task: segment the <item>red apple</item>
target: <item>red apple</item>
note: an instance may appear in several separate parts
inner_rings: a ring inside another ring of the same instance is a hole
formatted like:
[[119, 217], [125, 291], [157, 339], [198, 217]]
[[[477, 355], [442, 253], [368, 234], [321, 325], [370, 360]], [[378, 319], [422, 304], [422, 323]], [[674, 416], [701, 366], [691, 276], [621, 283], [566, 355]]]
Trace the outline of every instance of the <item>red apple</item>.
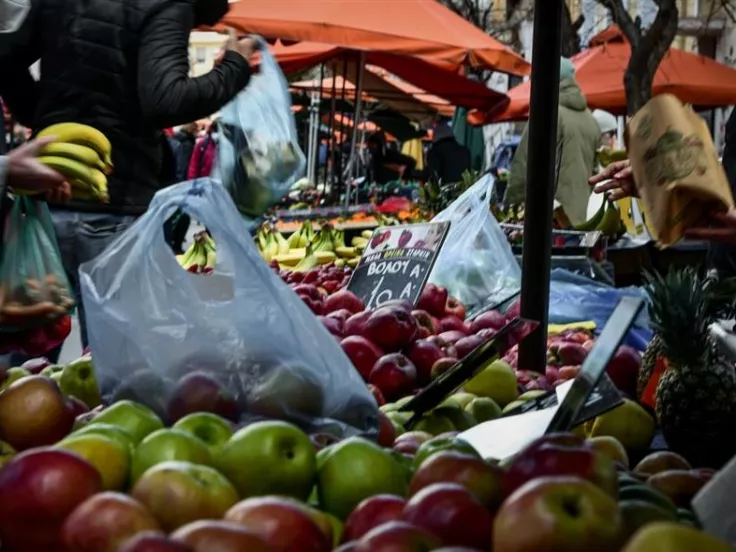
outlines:
[[413, 340], [417, 331], [417, 322], [411, 314], [397, 307], [380, 307], [371, 314], [365, 324], [363, 335], [385, 351], [390, 352], [395, 352], [400, 350]]
[[372, 384], [367, 384], [368, 387], [377, 403], [379, 407], [386, 404], [386, 400], [381, 391], [377, 386]]
[[143, 532], [127, 540], [116, 552], [198, 552], [186, 544], [169, 539], [165, 534], [153, 532]]
[[160, 526], [154, 517], [142, 504], [125, 494], [113, 492], [104, 492], [92, 496], [78, 506], [66, 519], [62, 528], [62, 541], [68, 550], [75, 552], [116, 552], [121, 544], [132, 536], [145, 531], [161, 531]]
[[332, 548], [331, 543], [321, 529], [310, 516], [308, 512], [289, 499], [271, 496], [246, 499], [233, 506], [224, 516], [225, 520], [238, 524], [256, 534], [269, 546], [276, 551], [323, 552], [329, 552]]
[[454, 331], [458, 331], [464, 333], [466, 336], [469, 332], [469, 329], [462, 320], [454, 315], [447, 315], [440, 319], [438, 325], [438, 329], [439, 333]]
[[338, 310], [331, 312], [327, 314], [327, 318], [332, 318], [336, 319], [340, 321], [343, 326], [346, 321], [354, 314], [352, 312], [346, 309], [338, 309]]
[[442, 357], [435, 362], [432, 367], [430, 373], [430, 379], [433, 381], [449, 370], [459, 362], [456, 358], [446, 357]]
[[349, 317], [345, 322], [343, 327], [343, 331], [346, 336], [357, 335], [362, 335], [365, 329], [365, 325], [373, 311], [362, 311], [364, 312], [357, 313]]
[[454, 297], [448, 296], [445, 307], [445, 313], [448, 315], [454, 315], [462, 321], [464, 321], [466, 316], [466, 308], [464, 304], [460, 301]]
[[344, 309], [354, 313], [362, 312], [366, 308], [363, 300], [358, 297], [353, 293], [347, 290], [343, 289], [327, 297], [324, 302], [323, 312], [330, 313], [340, 309]]
[[372, 529], [361, 538], [355, 548], [355, 552], [423, 552], [434, 550], [440, 546], [439, 540], [429, 532], [413, 525], [400, 521], [390, 521]]
[[406, 350], [406, 355], [416, 368], [417, 374], [417, 382], [421, 385], [428, 383], [431, 378], [431, 371], [434, 364], [440, 359], [444, 357], [444, 352], [433, 342], [426, 340], [419, 340], [412, 343]]
[[300, 298], [305, 304], [312, 312], [314, 314], [318, 315], [322, 314], [323, 309], [323, 305], [321, 301], [313, 299], [305, 295], [299, 295]]
[[35, 447], [54, 444], [67, 435], [72, 429], [75, 418], [74, 413], [55, 381], [44, 376], [36, 375], [23, 378], [13, 383], [0, 394], [0, 438], [19, 451]]
[[428, 312], [432, 315], [439, 318], [445, 315], [446, 305], [448, 293], [446, 288], [431, 283], [427, 283], [421, 293], [417, 303], [417, 308]]
[[180, 379], [174, 388], [167, 402], [167, 414], [170, 422], [174, 423], [187, 415], [198, 412], [206, 412], [213, 413], [234, 422], [239, 421], [240, 415], [238, 405], [234, 396], [210, 374], [202, 372], [193, 372]]
[[486, 508], [493, 511], [499, 506], [502, 500], [501, 484], [504, 471], [499, 467], [474, 456], [451, 450], [446, 450], [433, 455], [426, 459], [414, 473], [410, 485], [410, 496], [414, 495], [424, 488], [437, 483], [455, 483], [461, 485], [474, 495]]
[[438, 336], [430, 336], [427, 340], [437, 345], [444, 352], [446, 357], [458, 358], [458, 352], [455, 345], [446, 341]]
[[427, 312], [422, 310], [413, 310], [411, 314], [415, 318], [420, 329], [425, 329], [430, 335], [434, 335], [438, 333], [438, 324], [436, 319], [431, 315]]
[[343, 323], [340, 319], [336, 318], [331, 318], [323, 316], [319, 316], [317, 317], [327, 330], [333, 335], [337, 337], [343, 337]]
[[559, 377], [559, 367], [551, 365], [546, 365], [545, 370], [545, 375], [547, 379], [550, 383], [554, 383]]
[[446, 342], [453, 345], [458, 341], [463, 338], [467, 336], [467, 333], [459, 330], [453, 330], [440, 333], [438, 336]]
[[391, 447], [393, 444], [396, 437], [396, 429], [392, 421], [383, 412], [379, 411], [379, 432], [377, 440], [378, 444], [384, 447]]
[[0, 470], [0, 538], [4, 549], [14, 552], [56, 550], [63, 549], [60, 540], [62, 526], [66, 518], [76, 507], [95, 494], [102, 491], [102, 480], [98, 471], [89, 463], [73, 453], [58, 449], [36, 448], [17, 455]]
[[462, 359], [479, 346], [487, 341], [487, 339], [477, 335], [470, 335], [457, 341], [454, 345], [457, 351], [458, 358]]
[[192, 523], [182, 527], [171, 535], [171, 539], [186, 544], [195, 552], [272, 552], [272, 548], [267, 545], [260, 537], [236, 523], [217, 520], [205, 520]]
[[379, 307], [396, 307], [406, 311], [410, 312], [415, 309], [414, 305], [409, 301], [405, 299], [395, 299], [384, 302]]
[[369, 382], [377, 386], [388, 400], [396, 400], [401, 397], [410, 393], [417, 379], [417, 374], [416, 369], [412, 362], [400, 353], [392, 353], [383, 356], [377, 361], [370, 373], [369, 378]]
[[618, 489], [616, 468], [611, 459], [603, 454], [598, 452], [581, 437], [573, 434], [559, 433], [541, 437], [533, 442], [515, 456], [504, 475], [503, 488], [505, 497], [509, 495], [528, 481], [541, 476], [575, 476], [589, 480], [613, 495], [617, 495]]
[[363, 378], [367, 380], [376, 362], [385, 354], [380, 348], [364, 337], [356, 335], [350, 335], [342, 340], [340, 344], [343, 350]]
[[358, 542], [356, 541], [351, 541], [346, 543], [345, 543], [340, 546], [333, 551], [335, 552], [355, 552], [357, 548]]
[[82, 401], [75, 397], [71, 396], [66, 398], [67, 405], [75, 419], [79, 416], [83, 415], [89, 412], [89, 407]]
[[465, 487], [452, 483], [441, 483], [427, 486], [411, 497], [404, 510], [403, 519], [413, 525], [423, 528], [439, 538], [444, 546], [463, 546], [485, 550], [491, 550], [493, 516]]
[[505, 314], [506, 318], [510, 320], [517, 318], [521, 316], [521, 304], [520, 300], [516, 300], [510, 305]]
[[632, 397], [636, 397], [638, 376], [641, 363], [641, 356], [637, 350], [629, 346], [623, 345], [618, 348], [614, 356], [607, 366], [606, 371], [609, 376], [618, 389]]
[[33, 375], [37, 375], [45, 368], [53, 364], [46, 358], [42, 357], [31, 359], [23, 363], [20, 367], [28, 372]]
[[575, 551], [615, 552], [620, 550], [624, 539], [621, 514], [614, 498], [599, 489], [588, 481], [575, 477], [540, 477], [529, 482], [520, 488], [505, 501], [497, 514], [494, 525], [493, 550], [498, 552]]
[[315, 285], [308, 283], [303, 283], [305, 284], [300, 284], [293, 287], [293, 290], [297, 295], [309, 297], [311, 300], [322, 302], [324, 297], [322, 293]]
[[492, 310], [480, 315], [471, 322], [470, 327], [470, 333], [476, 333], [483, 329], [491, 329], [497, 331], [504, 327], [507, 322], [506, 317], [498, 311]]
[[570, 342], [564, 342], [559, 345], [556, 353], [562, 365], [578, 365], [582, 364], [586, 357], [588, 352], [581, 344]]
[[350, 514], [345, 522], [343, 537], [344, 542], [361, 539], [364, 535], [373, 529], [387, 522], [400, 520], [406, 501], [399, 496], [384, 494], [380, 494], [368, 498], [359, 503]]

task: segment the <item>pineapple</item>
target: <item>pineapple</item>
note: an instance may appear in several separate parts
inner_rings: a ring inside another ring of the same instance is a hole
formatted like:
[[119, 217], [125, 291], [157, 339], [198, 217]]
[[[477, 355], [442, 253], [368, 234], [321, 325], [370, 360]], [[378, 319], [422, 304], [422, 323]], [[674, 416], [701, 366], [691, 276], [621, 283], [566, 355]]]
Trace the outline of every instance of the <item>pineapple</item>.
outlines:
[[645, 351], [642, 357], [642, 361], [639, 370], [637, 385], [637, 395], [640, 399], [653, 373], [657, 360], [662, 353], [662, 342], [659, 334], [654, 334]]
[[715, 311], [713, 304], [718, 284], [699, 276], [696, 269], [688, 267], [684, 269], [672, 269], [666, 277], [647, 274], [651, 324], [660, 341], [661, 352], [667, 362], [667, 369], [660, 379], [656, 394], [656, 413], [664, 436], [671, 449], [683, 455], [695, 466], [719, 467], [736, 453], [736, 442], [733, 438], [733, 432], [736, 427], [736, 371], [717, 352], [708, 329], [714, 318]]

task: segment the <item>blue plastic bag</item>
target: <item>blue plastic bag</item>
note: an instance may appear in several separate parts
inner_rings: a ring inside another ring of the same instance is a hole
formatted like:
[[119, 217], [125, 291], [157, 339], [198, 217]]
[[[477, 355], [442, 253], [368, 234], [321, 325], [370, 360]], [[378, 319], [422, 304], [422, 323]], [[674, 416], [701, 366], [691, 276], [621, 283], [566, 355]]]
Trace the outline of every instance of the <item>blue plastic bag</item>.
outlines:
[[[621, 298], [627, 296], [647, 298], [645, 291], [639, 287], [616, 288], [563, 269], [554, 269], [551, 274], [549, 313], [549, 322], [559, 324], [586, 321], [592, 321], [596, 323], [598, 330], [602, 329]], [[649, 324], [648, 310], [644, 308], [626, 338], [625, 343], [640, 350], [645, 349], [652, 336]]]
[[291, 107], [291, 98], [287, 82], [277, 62], [262, 40], [260, 70], [252, 76], [247, 87], [222, 109], [219, 125], [221, 138], [218, 144], [216, 165], [212, 175], [226, 187], [240, 213], [255, 220], [284, 197], [299, 178], [303, 175], [306, 163], [298, 142], [295, 122]]
[[[290, 288], [264, 263], [230, 197], [218, 183], [210, 179], [199, 179], [158, 191], [146, 213], [99, 256], [80, 267], [81, 292], [88, 323], [89, 340], [103, 396], [109, 401], [128, 399], [142, 402], [170, 421], [169, 406], [172, 391], [182, 378], [196, 371], [215, 379], [237, 402], [241, 423], [256, 418], [276, 418], [291, 421], [310, 431], [329, 432], [340, 435], [360, 434], [375, 435], [378, 427], [378, 409], [372, 395], [336, 341]], [[161, 225], [178, 208], [207, 226], [218, 248], [215, 272], [206, 276], [183, 271], [164, 239]]]
[[433, 218], [433, 222], [450, 221], [450, 229], [433, 268], [429, 281], [446, 287], [451, 294], [472, 309], [505, 299], [520, 290], [521, 271], [507, 238], [490, 211], [490, 196], [495, 182], [491, 175], [485, 175], [459, 197], [446, 209]]

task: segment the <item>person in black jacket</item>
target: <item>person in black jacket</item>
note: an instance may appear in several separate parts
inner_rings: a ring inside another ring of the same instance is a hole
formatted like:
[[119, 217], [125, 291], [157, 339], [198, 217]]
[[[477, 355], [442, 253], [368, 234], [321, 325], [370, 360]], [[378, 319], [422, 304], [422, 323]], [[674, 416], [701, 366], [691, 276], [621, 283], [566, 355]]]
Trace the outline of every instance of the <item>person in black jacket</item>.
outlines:
[[463, 173], [471, 169], [471, 154], [467, 147], [458, 143], [451, 128], [446, 125], [439, 125], [434, 132], [433, 142], [427, 154], [427, 166], [426, 171], [428, 179], [434, 178], [445, 184], [453, 184], [461, 181]]
[[[219, 110], [248, 84], [250, 73], [249, 59], [256, 47], [256, 40], [230, 37], [224, 53], [215, 68], [207, 74], [196, 78], [189, 78], [189, 34], [196, 27], [214, 25], [228, 10], [228, 0], [34, 0], [27, 23], [32, 40], [1, 58], [0, 93], [19, 122], [37, 131], [55, 123], [74, 122], [90, 125], [104, 133], [111, 142], [114, 173], [108, 177], [109, 204], [75, 201], [65, 206], [52, 206], [52, 214], [65, 268], [79, 298], [78, 265], [94, 258], [144, 212], [156, 191], [175, 180], [173, 165], [164, 167], [164, 155], [172, 156], [161, 129], [200, 119]], [[41, 59], [41, 77], [39, 83], [33, 80], [27, 67]], [[83, 345], [87, 344], [83, 308], [79, 312]]]

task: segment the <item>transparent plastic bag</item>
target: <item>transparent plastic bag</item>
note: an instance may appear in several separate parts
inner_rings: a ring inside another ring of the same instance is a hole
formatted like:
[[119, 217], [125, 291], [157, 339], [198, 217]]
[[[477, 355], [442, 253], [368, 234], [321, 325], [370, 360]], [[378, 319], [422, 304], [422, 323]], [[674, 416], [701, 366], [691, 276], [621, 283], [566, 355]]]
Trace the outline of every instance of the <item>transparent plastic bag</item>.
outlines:
[[305, 167], [305, 157], [298, 144], [295, 121], [291, 108], [291, 98], [287, 82], [276, 60], [262, 40], [260, 71], [252, 76], [248, 86], [223, 108], [219, 121], [220, 139], [217, 150], [217, 162], [213, 176], [222, 182], [242, 214], [252, 218], [259, 217], [286, 195], [292, 186], [303, 174]]
[[75, 303], [72, 290], [64, 270], [46, 202], [35, 201], [27, 196], [17, 196], [5, 220], [2, 257], [0, 264], [0, 332], [14, 332], [49, 325], [73, 311]]
[[492, 175], [485, 175], [459, 197], [446, 209], [433, 218], [433, 222], [447, 221], [451, 223], [448, 234], [430, 276], [429, 281], [447, 288], [451, 294], [471, 308], [505, 299], [520, 290], [521, 271], [508, 240], [490, 211], [489, 202], [494, 183]]
[[[355, 434], [376, 435], [378, 424], [378, 406], [360, 376], [335, 340], [300, 299], [263, 261], [230, 197], [219, 183], [207, 178], [179, 184], [157, 192], [146, 214], [96, 258], [80, 267], [80, 277], [91, 348], [102, 392], [106, 400], [130, 399], [146, 404], [170, 422], [173, 397], [181, 397], [182, 379], [196, 372], [217, 383], [222, 395], [236, 401], [236, 422], [260, 418], [278, 418], [297, 423], [306, 430], [345, 435]], [[163, 237], [162, 224], [178, 207], [208, 228], [217, 246], [217, 261], [214, 273], [204, 276], [182, 270]]]

